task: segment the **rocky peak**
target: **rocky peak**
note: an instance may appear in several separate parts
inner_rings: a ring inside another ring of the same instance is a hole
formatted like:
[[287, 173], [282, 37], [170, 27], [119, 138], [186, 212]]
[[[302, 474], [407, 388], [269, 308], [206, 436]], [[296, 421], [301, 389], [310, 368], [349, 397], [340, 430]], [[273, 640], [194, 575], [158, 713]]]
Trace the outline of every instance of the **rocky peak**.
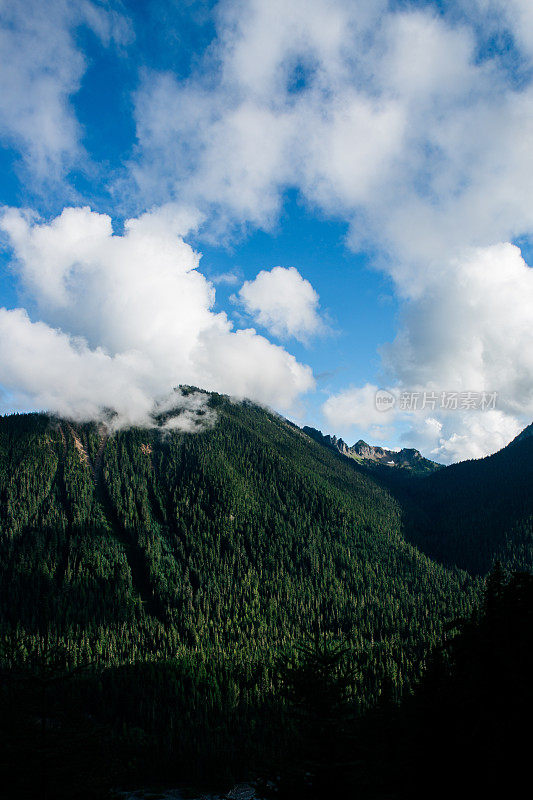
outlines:
[[319, 430], [305, 426], [302, 430], [316, 441], [339, 452], [348, 457], [370, 466], [374, 464], [380, 464], [389, 467], [399, 467], [407, 469], [418, 474], [425, 474], [439, 469], [441, 465], [423, 457], [419, 451], [413, 448], [404, 448], [399, 451], [395, 451], [378, 446], [371, 445], [361, 439], [350, 447], [342, 439], [335, 436], [325, 435]]

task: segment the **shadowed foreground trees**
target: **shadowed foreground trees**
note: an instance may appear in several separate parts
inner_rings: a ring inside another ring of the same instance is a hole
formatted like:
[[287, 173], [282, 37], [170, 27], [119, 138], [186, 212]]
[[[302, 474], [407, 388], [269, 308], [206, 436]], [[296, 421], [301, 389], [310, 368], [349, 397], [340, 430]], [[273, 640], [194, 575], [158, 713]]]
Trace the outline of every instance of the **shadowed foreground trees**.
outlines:
[[354, 652], [346, 643], [331, 640], [317, 634], [313, 641], [299, 646], [293, 654], [279, 660], [278, 669], [279, 692], [286, 702], [286, 719], [293, 732], [293, 745], [284, 764], [280, 765], [281, 777], [276, 788], [276, 796], [283, 798], [313, 798], [326, 797], [333, 787], [338, 791], [349, 787], [354, 755], [354, 724], [356, 713], [356, 697], [358, 676], [354, 664]]
[[287, 660], [280, 671], [296, 744], [275, 788], [267, 797], [318, 799], [337, 796], [378, 800], [382, 798], [408, 799], [493, 796], [498, 791], [501, 797], [519, 796], [529, 781], [531, 736], [530, 729], [533, 711], [533, 575], [517, 572], [507, 578], [498, 564], [487, 579], [484, 600], [478, 611], [467, 621], [458, 622], [432, 654], [422, 678], [411, 696], [398, 705], [385, 682], [380, 700], [369, 712], [355, 715], [353, 699], [357, 682], [352, 654], [341, 646], [321, 642], [302, 648], [300, 661]]
[[354, 784], [362, 796], [372, 798], [387, 796], [403, 798], [499, 796], [504, 797], [520, 796], [529, 781], [531, 736], [533, 707], [533, 575], [526, 573], [515, 573], [507, 578], [497, 564], [487, 581], [484, 603], [471, 619], [459, 623], [454, 635], [450, 632], [441, 646], [435, 649], [421, 680], [414, 692], [399, 707], [392, 705], [383, 713], [372, 711], [362, 720], [358, 733], [358, 741], [364, 754], [362, 766]]
[[404, 759], [408, 766], [406, 782], [421, 798], [432, 776], [441, 775], [441, 789], [451, 791], [460, 786], [475, 792], [500, 790], [503, 796], [517, 796], [513, 792], [530, 781], [531, 727], [533, 715], [533, 577], [526, 573], [515, 573], [506, 581], [498, 564], [488, 579], [484, 606], [478, 617], [462, 625], [460, 632], [436, 652], [412, 701], [406, 705], [405, 720], [411, 745]]
[[[196, 760], [195, 774], [229, 787], [235, 775], [223, 771], [228, 762], [240, 763], [245, 778], [246, 765], [259, 764], [257, 747], [269, 756], [261, 771], [272, 784], [263, 796], [307, 800], [328, 797], [380, 798], [475, 797], [498, 788], [502, 796], [513, 796], [522, 780], [528, 779], [530, 742], [529, 727], [533, 709], [533, 576], [517, 572], [507, 579], [497, 567], [489, 577], [484, 602], [471, 619], [458, 625], [434, 651], [414, 693], [398, 705], [391, 682], [385, 679], [377, 705], [363, 713], [356, 702], [361, 680], [356, 654], [346, 642], [322, 636], [279, 657], [268, 701], [247, 711], [235, 695], [227, 665], [162, 662], [104, 670], [68, 668], [68, 655], [61, 648], [28, 657], [18, 668], [11, 653], [12, 669], [2, 672], [0, 698], [0, 785], [17, 793], [16, 797], [85, 798], [107, 797], [110, 788], [119, 784], [141, 785], [147, 780], [179, 785], [189, 759]], [[258, 674], [239, 677], [241, 692], [269, 674], [258, 664]], [[249, 732], [257, 728], [254, 740], [249, 742]]]

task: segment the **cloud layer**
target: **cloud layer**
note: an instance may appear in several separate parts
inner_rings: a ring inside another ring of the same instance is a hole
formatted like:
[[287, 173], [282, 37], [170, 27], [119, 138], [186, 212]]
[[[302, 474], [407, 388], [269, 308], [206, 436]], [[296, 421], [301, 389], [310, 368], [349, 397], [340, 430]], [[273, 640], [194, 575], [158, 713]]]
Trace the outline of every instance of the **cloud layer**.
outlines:
[[[202, 70], [181, 81], [169, 73], [146, 72], [135, 99], [140, 158], [130, 165], [141, 194], [159, 200], [178, 195], [238, 225], [245, 221], [268, 227], [276, 217], [286, 187], [297, 187], [309, 202], [351, 221], [351, 244], [363, 247], [369, 240], [403, 261], [426, 261], [466, 246], [492, 244], [533, 228], [533, 210], [528, 198], [533, 166], [531, 149], [533, 88], [529, 82], [516, 83], [500, 54], [489, 51], [493, 29], [485, 20], [488, 3], [468, 4], [469, 18], [434, 14], [430, 6], [403, 5], [391, 12], [385, 2], [304, 0], [247, 1], [220, 4], [218, 37]], [[499, 21], [499, 34], [507, 27], [519, 47], [524, 39], [521, 21], [528, 5], [517, 2], [512, 7], [494, 2], [488, 4]], [[520, 54], [526, 68], [531, 55], [527, 49]]]
[[215, 287], [198, 271], [199, 255], [182, 239], [198, 222], [196, 214], [172, 206], [165, 207], [126, 222], [123, 236], [113, 234], [111, 218], [84, 208], [69, 208], [49, 223], [39, 223], [15, 209], [5, 209], [0, 221], [0, 227], [13, 249], [17, 271], [31, 301], [33, 322], [25, 309], [0, 310], [0, 383], [12, 393], [19, 405], [28, 404], [81, 418], [96, 417], [109, 406], [119, 413], [121, 422], [146, 423], [157, 399], [164, 400], [179, 382], [250, 398], [286, 409], [314, 385], [311, 369], [297, 362], [295, 358], [251, 329], [235, 330], [225, 313], [214, 313]]
[[115, 2], [106, 3], [106, 8], [85, 0], [74, 2], [59, 0], [44, 3], [40, 0], [2, 0], [0, 7], [0, 138], [19, 152], [24, 166], [34, 183], [50, 184], [59, 182], [72, 167], [79, 167], [88, 160], [82, 144], [83, 132], [71, 107], [71, 98], [78, 91], [87, 63], [75, 40], [75, 30], [81, 26], [89, 28], [105, 46], [111, 43], [121, 45], [131, 40], [132, 30], [126, 19], [114, 9]]
[[[203, 235], [218, 243], [250, 226], [269, 229], [277, 222], [287, 190], [295, 190], [309, 208], [347, 222], [349, 247], [372, 254], [374, 266], [387, 272], [402, 303], [397, 337], [382, 350], [382, 382], [399, 390], [499, 391], [499, 410], [483, 417], [440, 414], [413, 418], [408, 436], [454, 459], [490, 448], [532, 417], [531, 271], [511, 242], [533, 236], [533, 78], [533, 14], [530, 0], [453, 0], [445, 4], [363, 0], [223, 0], [215, 8], [216, 38], [184, 76], [141, 65], [133, 98], [137, 145], [108, 189], [136, 208], [162, 208], [129, 221], [123, 236], [113, 236], [108, 217], [70, 208], [54, 221], [41, 226], [10, 210], [3, 219], [30, 299], [29, 312], [3, 311], [3, 326], [10, 343], [29, 347], [32, 335], [75, 362], [106, 374], [110, 393], [132, 384], [142, 397], [132, 405], [143, 407], [173, 379], [252, 396], [285, 408], [313, 384], [309, 370], [251, 330], [234, 331], [225, 315], [213, 312], [214, 288], [199, 272], [196, 254], [177, 236], [203, 218]], [[6, 0], [0, 7], [0, 67], [8, 79], [0, 98], [0, 137], [23, 152], [28, 171], [39, 182], [86, 161], [72, 102], [87, 64], [73, 36], [79, 26], [90, 27], [104, 44], [131, 40], [131, 26], [112, 4], [55, 0], [45, 12], [37, 1], [29, 6]], [[319, 330], [318, 296], [297, 270], [277, 267], [246, 283], [238, 295], [246, 311], [276, 337], [306, 339]], [[369, 384], [337, 392], [323, 407], [330, 425], [375, 426]], [[7, 387], [44, 404], [55, 394], [44, 375], [33, 383], [5, 360]], [[176, 222], [176, 204], [195, 209], [190, 220]], [[253, 365], [264, 357], [270, 366], [264, 376]], [[103, 399], [92, 391], [86, 405], [99, 405]]]
[[[531, 79], [533, 48], [531, 4], [524, 0], [451, 3], [446, 14], [435, 14], [430, 5], [375, 2], [253, 0], [220, 4], [217, 40], [205, 68], [183, 82], [168, 74], [147, 73], [136, 97], [136, 119], [142, 158], [132, 166], [140, 193], [163, 197], [179, 193], [206, 210], [215, 226], [249, 223], [268, 228], [277, 216], [285, 189], [296, 187], [309, 204], [348, 221], [350, 246], [374, 251], [375, 264], [389, 273], [404, 304], [398, 336], [383, 352], [383, 380], [398, 387], [449, 390], [499, 391], [501, 410], [476, 425], [453, 414], [425, 428], [434, 434], [434, 442], [455, 440], [454, 459], [472, 452], [463, 433], [469, 425], [475, 452], [488, 452], [502, 431], [510, 435], [533, 415], [531, 352], [531, 272], [508, 242], [533, 232], [533, 207], [530, 189], [533, 179], [533, 86]], [[333, 428], [344, 423], [350, 402], [352, 421], [359, 426], [372, 425], [375, 409], [363, 407], [368, 387], [349, 389], [327, 402], [323, 410]], [[284, 326], [254, 298], [256, 283], [242, 299], [277, 336]], [[496, 37], [508, 36], [506, 48], [493, 48]]]
[[[435, 265], [418, 290], [404, 305], [396, 339], [382, 349], [383, 379], [386, 386], [394, 387], [397, 398], [401, 392], [425, 393], [498, 392], [497, 409], [444, 413], [438, 408], [419, 409], [412, 417], [406, 438], [446, 461], [482, 456], [502, 446], [515, 436], [523, 425], [520, 421], [533, 418], [533, 271], [524, 261], [518, 248], [508, 243], [468, 250], [459, 258]], [[373, 428], [393, 423], [393, 413], [384, 414], [376, 408], [375, 398], [376, 386], [368, 385], [362, 388], [349, 388], [329, 398], [324, 407], [326, 417], [332, 426]]]

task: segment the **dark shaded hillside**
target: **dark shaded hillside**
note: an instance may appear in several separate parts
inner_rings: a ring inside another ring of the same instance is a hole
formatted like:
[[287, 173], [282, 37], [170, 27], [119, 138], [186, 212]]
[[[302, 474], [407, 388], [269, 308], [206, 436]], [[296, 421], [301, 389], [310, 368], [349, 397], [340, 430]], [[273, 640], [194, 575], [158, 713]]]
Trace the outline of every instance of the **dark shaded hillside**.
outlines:
[[[533, 691], [531, 679], [533, 662], [533, 575], [526, 573], [505, 574], [497, 564], [487, 579], [483, 601], [471, 618], [460, 623], [432, 653], [423, 676], [413, 693], [398, 706], [386, 698], [366, 715], [355, 721], [345, 765], [348, 777], [344, 796], [369, 800], [414, 800], [491, 797], [518, 797], [530, 780], [530, 738], [527, 733], [533, 713]], [[317, 792], [301, 779], [295, 791], [280, 791], [275, 796], [282, 800], [320, 800], [330, 794]], [[341, 721], [337, 714], [336, 734], [330, 747], [342, 756], [343, 743]], [[334, 768], [329, 767], [329, 785], [335, 782]]]
[[518, 572], [507, 578], [496, 568], [488, 579], [485, 600], [479, 615], [461, 626], [459, 634], [433, 655], [428, 669], [412, 700], [407, 703], [398, 740], [401, 749], [400, 760], [406, 781], [405, 798], [426, 798], [428, 783], [439, 774], [441, 797], [451, 797], [460, 785], [467, 796], [518, 796], [530, 778], [530, 740], [524, 732], [530, 726], [533, 709], [533, 690], [531, 680], [533, 665], [533, 576]]
[[533, 570], [533, 437], [523, 437], [512, 442], [498, 453], [483, 459], [463, 462], [446, 468], [418, 482], [411, 482], [408, 491], [410, 497], [420, 508], [425, 516], [425, 523], [412, 527], [407, 535], [412, 542], [433, 558], [446, 565], [458, 566], [474, 574], [486, 575], [497, 559], [509, 570]]

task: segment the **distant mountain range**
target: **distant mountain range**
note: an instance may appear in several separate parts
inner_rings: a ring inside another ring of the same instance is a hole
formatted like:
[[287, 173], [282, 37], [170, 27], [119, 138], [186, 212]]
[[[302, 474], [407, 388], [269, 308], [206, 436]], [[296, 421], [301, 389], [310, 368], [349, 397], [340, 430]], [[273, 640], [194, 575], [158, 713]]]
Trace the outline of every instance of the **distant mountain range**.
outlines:
[[443, 466], [424, 457], [417, 449], [409, 448], [404, 448], [398, 451], [383, 448], [379, 446], [370, 445], [361, 439], [351, 447], [341, 438], [329, 435], [324, 435], [321, 431], [304, 425], [303, 431], [309, 436], [319, 443], [339, 451], [342, 454], [368, 466], [379, 464], [385, 466], [405, 469], [417, 475], [427, 475], [439, 469]]

